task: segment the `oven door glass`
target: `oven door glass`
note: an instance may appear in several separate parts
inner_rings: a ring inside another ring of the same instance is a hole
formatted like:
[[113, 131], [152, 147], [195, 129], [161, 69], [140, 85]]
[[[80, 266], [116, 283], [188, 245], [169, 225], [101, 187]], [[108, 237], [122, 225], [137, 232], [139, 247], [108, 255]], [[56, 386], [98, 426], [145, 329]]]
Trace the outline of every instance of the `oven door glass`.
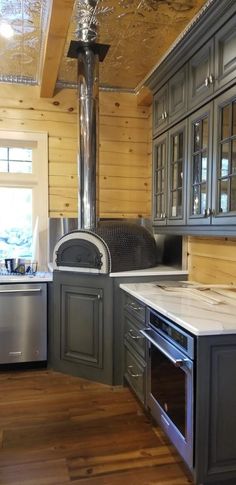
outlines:
[[160, 351], [151, 343], [150, 353], [151, 369], [151, 394], [178, 429], [182, 435], [186, 438], [187, 428], [186, 430], [187, 416], [187, 375], [181, 367], [177, 367]]

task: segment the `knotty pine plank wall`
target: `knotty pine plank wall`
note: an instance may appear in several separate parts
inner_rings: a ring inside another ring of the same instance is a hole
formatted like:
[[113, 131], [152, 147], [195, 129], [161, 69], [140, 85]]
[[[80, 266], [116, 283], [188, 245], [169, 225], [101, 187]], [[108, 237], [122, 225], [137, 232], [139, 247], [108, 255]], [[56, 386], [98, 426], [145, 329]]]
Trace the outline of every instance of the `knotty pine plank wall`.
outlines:
[[[150, 124], [150, 108], [137, 106], [136, 97], [131, 94], [100, 92], [100, 111], [99, 135], [100, 145], [99, 186], [99, 211], [101, 217], [125, 217], [132, 218], [150, 216], [150, 169], [151, 165]], [[76, 161], [77, 139], [76, 90], [63, 89], [51, 99], [39, 98], [39, 87], [1, 84], [0, 89], [0, 129], [5, 130], [41, 131], [48, 132], [49, 152], [49, 207], [50, 217], [77, 217], [77, 165]]]
[[217, 283], [236, 284], [236, 238], [223, 238], [189, 237], [187, 247], [188, 257], [189, 279], [207, 284], [210, 283], [219, 284]]

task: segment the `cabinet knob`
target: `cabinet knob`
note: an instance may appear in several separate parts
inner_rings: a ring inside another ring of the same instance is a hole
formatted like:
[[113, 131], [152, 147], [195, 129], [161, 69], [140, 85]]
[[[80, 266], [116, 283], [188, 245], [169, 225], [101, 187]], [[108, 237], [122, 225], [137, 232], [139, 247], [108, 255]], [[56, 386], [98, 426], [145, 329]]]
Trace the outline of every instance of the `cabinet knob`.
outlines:
[[167, 119], [168, 115], [166, 111], [164, 113], [164, 119]]
[[209, 76], [209, 80], [210, 84], [213, 84], [214, 80], [214, 77], [211, 73]]
[[207, 88], [208, 86], [210, 81], [208, 75], [205, 79], [205, 82], [204, 83]]
[[165, 118], [165, 113], [162, 113], [161, 115], [161, 119], [164, 120]]

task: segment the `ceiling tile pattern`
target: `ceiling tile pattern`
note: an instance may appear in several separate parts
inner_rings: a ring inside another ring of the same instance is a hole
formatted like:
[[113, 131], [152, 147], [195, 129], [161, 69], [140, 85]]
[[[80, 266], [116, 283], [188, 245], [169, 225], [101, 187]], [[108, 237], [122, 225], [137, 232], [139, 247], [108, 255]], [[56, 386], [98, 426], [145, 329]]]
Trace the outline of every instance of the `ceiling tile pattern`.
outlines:
[[[129, 89], [135, 89], [138, 85], [160, 60], [186, 26], [204, 5], [209, 3], [205, 0], [76, 0], [64, 52], [59, 71], [58, 82], [62, 85], [74, 86], [77, 80], [77, 63], [75, 59], [68, 58], [67, 54], [70, 42], [79, 38], [85, 19], [91, 19], [91, 27], [98, 33], [97, 42], [109, 44], [110, 48], [107, 56], [100, 66], [100, 86]], [[16, 34], [10, 39], [0, 38], [0, 82], [22, 82], [34, 84], [39, 83], [41, 57], [44, 47], [50, 4], [50, 0], [0, 0], [0, 21], [8, 21]]]
[[[104, 86], [134, 89], [161, 58], [178, 36], [206, 2], [205, 0], [97, 0], [96, 4], [97, 14], [93, 16], [97, 19], [98, 37], [97, 41], [111, 46], [105, 61], [100, 66], [100, 84]], [[59, 73], [59, 80], [66, 83], [75, 82], [77, 77], [76, 68], [76, 60], [67, 58], [67, 54], [70, 41], [78, 39], [78, 13], [85, 11], [86, 0], [77, 0], [65, 48], [65, 52]]]
[[43, 37], [42, 32], [45, 32], [45, 26], [47, 22], [48, 8], [48, 4], [47, 0], [0, 0], [0, 22], [6, 22], [10, 24], [14, 32], [14, 36], [9, 39], [0, 36], [0, 81], [14, 81], [37, 82], [38, 72], [39, 72], [40, 54], [43, 43]]

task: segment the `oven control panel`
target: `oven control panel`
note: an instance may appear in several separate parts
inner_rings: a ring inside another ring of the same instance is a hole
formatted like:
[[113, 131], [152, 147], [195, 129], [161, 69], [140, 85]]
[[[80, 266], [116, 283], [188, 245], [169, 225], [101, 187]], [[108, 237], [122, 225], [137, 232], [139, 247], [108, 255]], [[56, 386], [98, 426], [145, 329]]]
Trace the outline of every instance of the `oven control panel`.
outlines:
[[148, 323], [154, 330], [158, 332], [177, 347], [181, 350], [185, 352], [192, 359], [194, 355], [194, 337], [185, 331], [170, 320], [152, 309], [148, 309]]

